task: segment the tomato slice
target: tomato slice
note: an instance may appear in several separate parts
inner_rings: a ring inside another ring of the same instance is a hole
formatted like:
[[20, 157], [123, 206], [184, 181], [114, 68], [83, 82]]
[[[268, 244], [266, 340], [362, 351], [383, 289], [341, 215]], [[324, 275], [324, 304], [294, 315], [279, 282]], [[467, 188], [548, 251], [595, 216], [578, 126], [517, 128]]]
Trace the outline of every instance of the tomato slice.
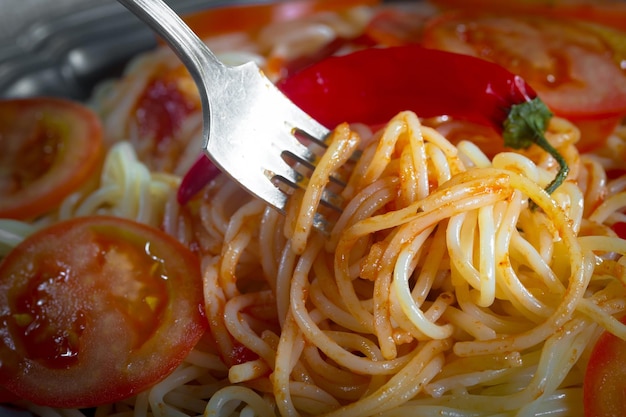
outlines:
[[[600, 417], [623, 416], [626, 409], [626, 386], [624, 382], [626, 378], [626, 341], [623, 340], [608, 332], [604, 332], [594, 346], [587, 367], [583, 387], [583, 397], [585, 417]], [[621, 320], [626, 324], [626, 316]]]
[[10, 252], [0, 265], [0, 385], [20, 397], [38, 404], [56, 407], [88, 407], [120, 400], [138, 393], [165, 377], [178, 366], [200, 338], [207, 326], [203, 311], [202, 287], [199, 262], [195, 255], [172, 237], [157, 229], [129, 220], [104, 215], [78, 218], [55, 224], [32, 235]]
[[362, 5], [374, 5], [379, 4], [381, 0], [299, 0], [295, 1], [270, 2], [254, 4], [243, 4], [226, 7], [211, 8], [182, 17], [193, 31], [202, 38], [235, 32], [243, 32], [254, 34], [263, 27], [273, 23], [297, 19], [320, 11], [340, 11]]
[[626, 31], [626, 3], [622, 0], [511, 0], [507, 1], [495, 0], [430, 0], [428, 1], [442, 8], [460, 8], [531, 14], [562, 18], [574, 18], [598, 23]]
[[0, 217], [22, 220], [30, 219], [48, 212], [58, 206], [63, 199], [82, 186], [97, 170], [103, 155], [102, 130], [99, 120], [93, 112], [78, 103], [56, 98], [32, 98], [0, 101]]
[[614, 59], [616, 53], [623, 53], [613, 49], [611, 45], [626, 45], [626, 34], [607, 30], [596, 30], [593, 26], [583, 23], [530, 16], [496, 15], [467, 12], [450, 12], [430, 21], [425, 30], [423, 40], [424, 46], [477, 56], [497, 63], [524, 78], [534, 89], [555, 114], [569, 119], [580, 126], [582, 137], [578, 148], [585, 151], [601, 144], [626, 113], [626, 73]]

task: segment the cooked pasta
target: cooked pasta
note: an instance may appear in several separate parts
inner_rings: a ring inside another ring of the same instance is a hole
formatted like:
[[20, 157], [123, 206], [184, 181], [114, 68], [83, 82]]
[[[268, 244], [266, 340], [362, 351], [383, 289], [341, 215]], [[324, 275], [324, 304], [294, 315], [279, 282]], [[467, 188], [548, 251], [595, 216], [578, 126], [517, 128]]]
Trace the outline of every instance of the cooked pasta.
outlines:
[[[615, 318], [626, 313], [626, 243], [609, 228], [614, 222], [626, 220], [626, 176], [609, 179], [606, 172], [623, 166], [626, 143], [626, 128], [619, 127], [601, 150], [581, 154], [575, 147], [580, 131], [564, 118], [552, 118], [546, 138], [566, 159], [571, 169], [567, 181], [550, 196], [544, 190], [558, 170], [553, 159], [534, 149], [488, 155], [470, 139], [453, 143], [437, 130], [437, 124], [409, 111], [401, 112], [375, 133], [360, 125], [340, 125], [333, 131], [327, 151], [317, 165], [306, 190], [293, 193], [285, 216], [249, 196], [224, 175], [214, 179], [190, 205], [179, 207], [174, 197], [181, 176], [194, 161], [201, 134], [201, 116], [197, 111], [181, 126], [176, 155], [154, 155], [141, 147], [143, 137], [129, 119], [130, 108], [155, 70], [176, 65], [170, 52], [163, 49], [136, 59], [121, 80], [103, 85], [91, 104], [102, 116], [110, 146], [97, 189], [72, 195], [56, 212], [31, 225], [0, 222], [0, 250], [13, 245], [33, 229], [66, 218], [93, 213], [107, 213], [158, 226], [201, 254], [206, 315], [210, 326], [204, 338], [176, 371], [147, 391], [125, 401], [96, 408], [94, 417], [115, 416], [375, 416], [435, 415], [452, 416], [582, 416], [582, 380], [591, 347], [604, 329], [626, 340], [626, 327]], [[368, 9], [360, 8], [348, 14], [325, 14], [296, 25], [272, 25], [256, 40], [237, 35], [206, 41], [232, 64], [253, 58], [263, 66], [296, 53], [293, 48], [316, 48], [345, 31], [358, 34], [368, 17]], [[348, 173], [341, 214], [320, 206], [320, 192], [337, 172]], [[81, 416], [83, 412], [28, 405], [29, 411], [42, 416]], [[327, 236], [313, 227], [312, 213], [322, 212], [334, 224]], [[349, 159], [356, 148], [361, 151], [359, 161]]]

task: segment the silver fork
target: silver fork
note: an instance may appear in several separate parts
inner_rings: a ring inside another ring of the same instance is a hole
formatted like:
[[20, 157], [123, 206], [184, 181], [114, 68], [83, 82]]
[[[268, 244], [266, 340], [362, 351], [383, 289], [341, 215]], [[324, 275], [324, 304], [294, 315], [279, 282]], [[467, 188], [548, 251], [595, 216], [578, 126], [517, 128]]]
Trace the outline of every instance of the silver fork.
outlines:
[[[284, 213], [288, 196], [277, 184], [281, 183], [293, 188], [302, 187], [306, 180], [287, 160], [295, 161], [313, 168], [317, 156], [295, 136], [303, 137], [322, 146], [329, 133], [328, 129], [309, 116], [280, 92], [255, 63], [251, 62], [235, 67], [230, 67], [223, 64], [170, 7], [161, 0], [117, 0], [162, 37], [175, 52], [192, 75], [200, 94], [203, 112], [203, 150], [216, 165], [251, 193]], [[321, 201], [327, 206], [339, 210], [341, 198], [326, 189]], [[323, 231], [329, 230], [326, 219], [318, 213], [313, 226]]]

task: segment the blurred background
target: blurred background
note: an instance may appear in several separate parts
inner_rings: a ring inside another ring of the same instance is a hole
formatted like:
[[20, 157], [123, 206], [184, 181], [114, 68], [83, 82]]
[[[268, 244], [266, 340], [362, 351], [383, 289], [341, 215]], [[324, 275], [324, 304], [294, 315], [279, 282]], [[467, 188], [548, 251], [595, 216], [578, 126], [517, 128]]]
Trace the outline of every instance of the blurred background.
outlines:
[[49, 16], [62, 15], [77, 8], [84, 8], [93, 6], [104, 1], [113, 1], [111, 0], [7, 0], [0, 0], [0, 40], [9, 40], [14, 37], [22, 29], [42, 18]]
[[[130, 58], [143, 51], [156, 47], [156, 38], [150, 29], [115, 0], [0, 0], [0, 98], [40, 95], [62, 96], [82, 100], [89, 96], [95, 83], [104, 78], [118, 76]], [[208, 7], [267, 0], [165, 0], [177, 13], [182, 14]]]

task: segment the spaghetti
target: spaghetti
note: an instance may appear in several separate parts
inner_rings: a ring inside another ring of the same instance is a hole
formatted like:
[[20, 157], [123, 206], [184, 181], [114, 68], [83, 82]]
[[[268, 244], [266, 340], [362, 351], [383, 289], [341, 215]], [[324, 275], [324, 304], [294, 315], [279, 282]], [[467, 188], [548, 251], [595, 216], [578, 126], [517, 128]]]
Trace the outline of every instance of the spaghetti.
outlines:
[[[149, 156], [136, 145], [141, 139], [128, 114], [149, 78], [149, 69], [173, 61], [170, 51], [162, 50], [136, 60], [119, 83], [104, 85], [92, 103], [102, 116], [111, 142], [98, 189], [70, 197], [57, 212], [28, 227], [2, 221], [1, 247], [15, 245], [16, 237], [60, 219], [92, 213], [112, 214], [159, 226], [201, 254], [206, 315], [211, 329], [178, 369], [148, 391], [126, 401], [96, 408], [94, 416], [285, 416], [520, 415], [581, 415], [582, 381], [590, 349], [604, 328], [626, 340], [626, 327], [615, 318], [626, 313], [626, 243], [609, 228], [615, 221], [625, 221], [626, 177], [608, 178], [607, 171], [622, 167], [626, 143], [626, 130], [621, 126], [598, 152], [581, 154], [576, 148], [578, 129], [565, 119], [553, 118], [545, 136], [566, 159], [571, 169], [567, 181], [550, 196], [544, 191], [557, 170], [553, 159], [532, 149], [489, 156], [468, 139], [452, 143], [431, 123], [410, 112], [401, 112], [375, 133], [362, 126], [339, 125], [333, 132], [328, 152], [320, 159], [306, 191], [294, 193], [285, 217], [246, 194], [225, 176], [218, 177], [185, 208], [174, 201], [180, 176], [193, 162], [190, 143], [200, 143], [200, 114], [192, 114], [180, 129], [183, 147], [170, 174], [157, 172]], [[337, 173], [348, 174], [343, 213], [326, 213], [335, 224], [328, 237], [314, 230], [310, 213], [321, 210], [319, 191]], [[219, 53], [227, 50], [230, 64], [253, 57], [264, 65], [269, 61], [261, 45], [238, 36], [208, 40]], [[268, 28], [261, 40], [274, 45], [274, 59], [304, 41], [283, 27]], [[323, 33], [361, 29], [367, 10], [359, 9], [348, 19], [337, 14], [324, 17]], [[30, 404], [27, 409], [40, 416], [82, 416], [80, 410], [57, 410]], [[309, 31], [297, 32], [318, 42], [320, 19], [309, 20]], [[349, 158], [357, 147], [362, 155], [356, 164]]]

